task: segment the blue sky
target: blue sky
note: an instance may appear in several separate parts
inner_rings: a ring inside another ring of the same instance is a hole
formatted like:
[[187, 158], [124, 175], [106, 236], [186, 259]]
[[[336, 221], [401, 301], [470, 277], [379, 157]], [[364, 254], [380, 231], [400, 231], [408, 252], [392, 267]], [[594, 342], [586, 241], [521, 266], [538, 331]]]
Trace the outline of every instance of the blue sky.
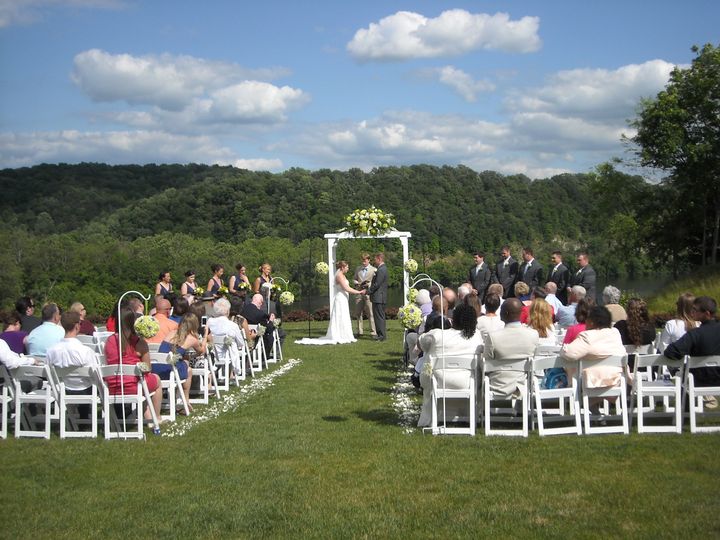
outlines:
[[292, 167], [344, 169], [422, 163], [457, 165], [540, 178], [563, 172], [587, 172], [602, 161], [627, 155], [619, 137], [633, 134], [627, 124], [642, 97], [652, 97], [665, 86], [672, 66], [690, 64], [692, 44], [720, 43], [720, 3], [713, 1], [518, 1], [514, 2], [278, 1], [0, 0], [0, 167], [19, 167], [45, 163], [215, 163], [276, 172]]

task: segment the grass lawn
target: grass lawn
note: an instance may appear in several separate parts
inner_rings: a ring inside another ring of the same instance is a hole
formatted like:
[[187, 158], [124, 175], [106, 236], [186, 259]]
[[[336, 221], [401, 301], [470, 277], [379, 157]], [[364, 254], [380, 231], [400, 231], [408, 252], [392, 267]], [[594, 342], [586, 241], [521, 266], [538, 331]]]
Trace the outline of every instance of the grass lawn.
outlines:
[[720, 537], [719, 435], [618, 435], [538, 438], [436, 437], [402, 429], [389, 392], [397, 378], [401, 335], [397, 322], [391, 322], [390, 339], [382, 344], [364, 339], [356, 344], [327, 347], [297, 346], [292, 341], [305, 335], [305, 324], [286, 325], [285, 358], [300, 358], [303, 362], [275, 380], [274, 385], [249, 397], [238, 409], [196, 426], [180, 437], [149, 437], [147, 441], [61, 440], [0, 440], [1, 509], [0, 534], [2, 538], [76, 538], [99, 537], [175, 538], [304, 537], [586, 537]]

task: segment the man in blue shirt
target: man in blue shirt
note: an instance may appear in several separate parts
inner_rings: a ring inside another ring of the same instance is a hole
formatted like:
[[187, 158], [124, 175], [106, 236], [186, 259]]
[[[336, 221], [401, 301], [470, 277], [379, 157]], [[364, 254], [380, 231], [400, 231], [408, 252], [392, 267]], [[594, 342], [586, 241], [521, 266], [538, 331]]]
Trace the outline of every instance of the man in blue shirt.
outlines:
[[53, 345], [61, 341], [64, 337], [65, 333], [62, 327], [58, 324], [60, 320], [60, 311], [56, 303], [47, 303], [42, 310], [42, 324], [36, 328], [28, 335], [26, 344], [27, 350], [29, 355], [34, 356], [45, 357], [47, 349]]

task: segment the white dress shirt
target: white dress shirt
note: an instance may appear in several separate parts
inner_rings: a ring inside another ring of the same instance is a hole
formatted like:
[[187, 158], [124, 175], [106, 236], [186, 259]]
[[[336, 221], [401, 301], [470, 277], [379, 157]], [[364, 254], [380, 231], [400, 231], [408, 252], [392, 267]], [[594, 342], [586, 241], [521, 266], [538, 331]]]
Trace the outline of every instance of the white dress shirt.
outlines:
[[[49, 348], [46, 355], [48, 364], [59, 368], [78, 366], [98, 367], [97, 358], [93, 350], [81, 343], [78, 339], [74, 338], [64, 338], [58, 343]], [[72, 376], [64, 379], [66, 388], [72, 390], [83, 390], [92, 386], [92, 380], [86, 377]]]
[[0, 361], [9, 369], [14, 369], [21, 366], [29, 365], [33, 365], [35, 362], [34, 358], [18, 354], [11, 350], [8, 345], [4, 340], [0, 339]]

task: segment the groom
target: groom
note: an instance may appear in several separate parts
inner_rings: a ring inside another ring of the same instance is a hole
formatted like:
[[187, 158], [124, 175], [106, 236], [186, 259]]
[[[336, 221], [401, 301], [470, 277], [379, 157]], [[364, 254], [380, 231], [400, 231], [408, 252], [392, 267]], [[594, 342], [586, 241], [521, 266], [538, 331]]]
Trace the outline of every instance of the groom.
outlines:
[[387, 302], [388, 280], [387, 268], [384, 263], [384, 253], [379, 252], [375, 256], [375, 261], [376, 271], [369, 288], [365, 292], [371, 297], [372, 306], [372, 310], [375, 322], [376, 336], [373, 338], [378, 341], [384, 341], [386, 338], [386, 328], [385, 307]]

